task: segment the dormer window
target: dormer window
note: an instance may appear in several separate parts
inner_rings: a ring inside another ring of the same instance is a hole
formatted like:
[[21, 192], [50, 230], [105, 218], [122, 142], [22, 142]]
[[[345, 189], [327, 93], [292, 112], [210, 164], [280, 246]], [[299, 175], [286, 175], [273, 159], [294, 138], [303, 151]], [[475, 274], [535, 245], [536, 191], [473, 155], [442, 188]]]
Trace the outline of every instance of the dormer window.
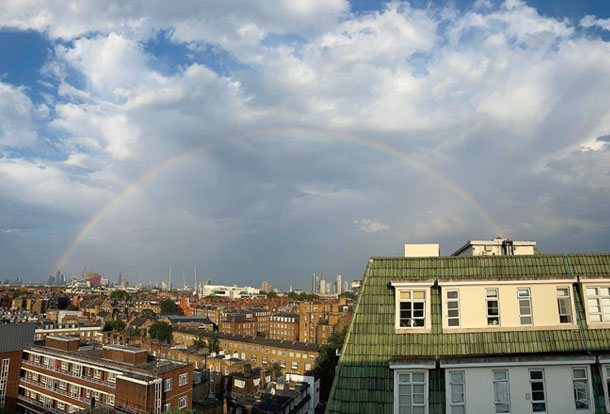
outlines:
[[421, 328], [425, 327], [425, 310], [426, 290], [398, 290], [399, 304], [399, 321], [398, 326], [401, 328], [410, 328], [417, 327]]

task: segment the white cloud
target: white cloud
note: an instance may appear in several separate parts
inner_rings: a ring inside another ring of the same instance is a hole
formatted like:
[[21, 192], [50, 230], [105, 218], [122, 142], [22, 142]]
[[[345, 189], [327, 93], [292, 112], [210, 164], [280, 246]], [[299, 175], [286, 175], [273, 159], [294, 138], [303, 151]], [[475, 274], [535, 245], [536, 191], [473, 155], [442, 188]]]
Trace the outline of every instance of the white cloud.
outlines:
[[36, 121], [46, 115], [47, 108], [43, 105], [36, 107], [26, 93], [24, 87], [16, 87], [9, 84], [0, 82], [0, 147], [4, 146], [19, 147], [30, 147], [37, 141]]
[[587, 28], [594, 27], [598, 27], [608, 31], [610, 31], [610, 18], [606, 19], [597, 18], [592, 15], [587, 15], [580, 20], [580, 25]]
[[365, 232], [369, 233], [382, 231], [387, 230], [390, 228], [388, 225], [378, 222], [376, 218], [371, 219], [367, 219], [353, 220], [353, 224], [359, 225], [356, 231], [361, 232]]

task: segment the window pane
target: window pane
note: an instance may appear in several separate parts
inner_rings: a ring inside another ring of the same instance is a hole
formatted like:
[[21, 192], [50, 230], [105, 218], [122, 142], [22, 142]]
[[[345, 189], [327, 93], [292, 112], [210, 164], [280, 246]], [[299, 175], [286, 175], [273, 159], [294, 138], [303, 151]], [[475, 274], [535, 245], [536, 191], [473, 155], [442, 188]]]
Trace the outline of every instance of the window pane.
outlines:
[[399, 385], [399, 395], [403, 396], [406, 395], [410, 395], [411, 393], [411, 385]]
[[411, 292], [407, 291], [401, 291], [400, 294], [400, 299], [411, 299]]
[[543, 372], [539, 370], [534, 370], [530, 371], [530, 379], [543, 379]]
[[496, 413], [509, 413], [509, 405], [507, 404], [500, 403], [496, 404]]
[[458, 302], [456, 301], [448, 301], [447, 304], [447, 308], [450, 309], [457, 309], [458, 307]]
[[464, 373], [460, 371], [458, 372], [451, 372], [450, 375], [450, 381], [453, 382], [463, 382], [464, 377]]
[[566, 297], [569, 296], [568, 289], [569, 288], [558, 288], [557, 291], [558, 296]]
[[529, 297], [530, 295], [529, 289], [527, 288], [519, 288], [518, 291], [518, 296], [521, 297]]
[[587, 295], [590, 296], [597, 296], [598, 292], [597, 288], [587, 288]]
[[486, 295], [488, 298], [493, 297], [495, 297], [494, 298], [498, 296], [497, 290], [495, 289], [490, 289], [486, 290]]
[[507, 371], [494, 371], [494, 379], [497, 380], [503, 380], [507, 379]]
[[574, 368], [573, 371], [573, 377], [576, 379], [586, 379], [587, 377], [585, 368]]
[[453, 318], [457, 318], [459, 315], [459, 311], [456, 309], [449, 309], [448, 312], [448, 317]]
[[529, 317], [522, 317], [520, 318], [521, 324], [532, 324], [532, 318], [528, 316]]
[[425, 299], [425, 292], [423, 291], [414, 291], [413, 294], [413, 299]]
[[402, 414], [412, 414], [412, 411], [410, 406], [400, 406], [399, 409], [399, 413]]
[[402, 373], [400, 374], [399, 375], [399, 382], [403, 383], [406, 382], [410, 382], [410, 373]]
[[412, 404], [411, 395], [399, 395], [399, 405], [410, 405]]
[[532, 403], [533, 412], [545, 412], [546, 410], [546, 404], [544, 403]]
[[451, 409], [451, 414], [464, 414], [465, 412], [465, 407], [462, 405], [458, 406], [452, 406]]
[[449, 319], [448, 322], [448, 326], [454, 327], [455, 326], [459, 326], [459, 320], [457, 319]]
[[610, 288], [604, 287], [602, 288], [600, 288], [599, 293], [600, 291], [600, 295], [605, 296], [609, 296], [610, 294]]
[[456, 299], [458, 296], [458, 292], [456, 291], [448, 291], [447, 294], [447, 298], [450, 299]]
[[425, 378], [425, 374], [420, 372], [418, 373], [416, 372], [412, 374], [413, 376], [413, 382], [418, 383], [424, 383]]

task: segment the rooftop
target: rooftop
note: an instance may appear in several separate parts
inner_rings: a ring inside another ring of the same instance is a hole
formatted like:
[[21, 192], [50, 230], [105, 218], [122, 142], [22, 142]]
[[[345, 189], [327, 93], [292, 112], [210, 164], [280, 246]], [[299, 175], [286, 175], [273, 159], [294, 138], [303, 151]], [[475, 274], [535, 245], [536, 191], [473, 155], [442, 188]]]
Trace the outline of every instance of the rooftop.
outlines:
[[[567, 279], [610, 278], [610, 254], [573, 254], [567, 255], [492, 256], [435, 257], [429, 258], [375, 257], [370, 259], [365, 271], [352, 321], [349, 327], [333, 386], [328, 413], [391, 412], [393, 401], [393, 377], [389, 365], [390, 360], [410, 358], [436, 360], [476, 356], [483, 357], [513, 356], [550, 353], [561, 355], [586, 351], [585, 339], [592, 353], [610, 351], [610, 329], [588, 329], [585, 320], [582, 333], [578, 330], [547, 330], [450, 333], [442, 332], [440, 288], [437, 283], [445, 281]], [[392, 281], [429, 282], [431, 287], [431, 333], [395, 334], [395, 301]], [[430, 412], [443, 412], [445, 406], [439, 401], [430, 401]], [[578, 312], [584, 314], [582, 299], [575, 289], [575, 300]], [[441, 378], [433, 378], [437, 371], [431, 370], [430, 387], [440, 387]]]

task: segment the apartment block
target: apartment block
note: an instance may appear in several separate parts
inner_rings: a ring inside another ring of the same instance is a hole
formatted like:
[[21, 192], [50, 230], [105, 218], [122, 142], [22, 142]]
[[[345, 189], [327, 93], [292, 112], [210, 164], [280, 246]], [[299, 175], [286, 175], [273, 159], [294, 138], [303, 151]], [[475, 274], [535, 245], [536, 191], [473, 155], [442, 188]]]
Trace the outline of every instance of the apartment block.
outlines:
[[0, 324], [0, 409], [6, 407], [13, 410], [16, 406], [18, 392], [18, 385], [22, 359], [22, 351], [28, 344], [33, 342], [36, 323], [11, 323], [11, 324]]
[[115, 345], [95, 345], [81, 346], [80, 337], [60, 336], [47, 336], [44, 342], [38, 342], [24, 350], [18, 393], [18, 406], [29, 413], [43, 413], [50, 412], [55, 414], [70, 413], [95, 405], [138, 414], [151, 413], [158, 414], [174, 407], [190, 409], [192, 405], [192, 364], [163, 360], [149, 357], [146, 349]]
[[270, 316], [270, 321], [269, 338], [273, 339], [295, 341], [299, 341], [299, 315], [294, 313], [280, 312], [279, 314]]

